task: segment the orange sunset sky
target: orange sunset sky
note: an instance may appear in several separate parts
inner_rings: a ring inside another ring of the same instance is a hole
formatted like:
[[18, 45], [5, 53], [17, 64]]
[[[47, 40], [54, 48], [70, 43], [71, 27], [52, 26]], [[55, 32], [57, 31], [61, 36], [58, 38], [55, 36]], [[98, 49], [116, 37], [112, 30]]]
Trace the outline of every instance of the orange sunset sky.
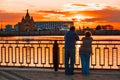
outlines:
[[27, 9], [29, 10], [30, 16], [33, 16], [35, 22], [36, 21], [72, 21], [72, 20], [76, 21], [75, 25], [78, 29], [79, 26], [88, 26], [91, 28], [95, 28], [97, 24], [98, 25], [110, 25], [114, 26], [114, 29], [120, 29], [120, 0], [0, 0], [0, 23], [1, 27], [3, 27], [7, 24], [11, 24], [14, 25], [21, 21], [22, 17], [25, 16]]

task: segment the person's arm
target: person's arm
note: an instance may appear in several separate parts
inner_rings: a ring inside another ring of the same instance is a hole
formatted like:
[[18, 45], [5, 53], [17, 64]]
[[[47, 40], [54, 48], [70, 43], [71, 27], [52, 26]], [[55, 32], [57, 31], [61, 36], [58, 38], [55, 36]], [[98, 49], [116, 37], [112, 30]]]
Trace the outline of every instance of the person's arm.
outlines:
[[[93, 38], [91, 36], [91, 48], [92, 48], [92, 44]], [[93, 53], [91, 49], [91, 55], [92, 57]]]

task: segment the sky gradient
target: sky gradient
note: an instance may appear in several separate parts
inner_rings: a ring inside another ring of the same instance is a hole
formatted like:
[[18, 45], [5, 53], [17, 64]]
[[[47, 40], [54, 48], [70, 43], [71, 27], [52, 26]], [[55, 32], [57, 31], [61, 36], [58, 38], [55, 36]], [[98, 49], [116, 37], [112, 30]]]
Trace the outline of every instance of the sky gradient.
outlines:
[[12, 24], [12, 25], [16, 24], [21, 21], [22, 17], [25, 16], [27, 9], [29, 10], [30, 16], [33, 16], [35, 22], [36, 21], [72, 21], [72, 20], [76, 21], [76, 25], [77, 29], [79, 26], [88, 26], [95, 29], [96, 25], [110, 25], [114, 26], [114, 29], [120, 29], [120, 0], [84, 0], [0, 0], [0, 23], [2, 27], [7, 24]]

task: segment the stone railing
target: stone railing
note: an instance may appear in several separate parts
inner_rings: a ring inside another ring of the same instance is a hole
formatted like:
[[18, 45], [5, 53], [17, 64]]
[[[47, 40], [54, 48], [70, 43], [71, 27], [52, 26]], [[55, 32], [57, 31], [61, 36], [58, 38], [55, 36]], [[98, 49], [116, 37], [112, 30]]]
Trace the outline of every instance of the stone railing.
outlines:
[[[54, 68], [56, 72], [59, 68], [64, 68], [64, 41], [62, 40], [55, 40], [57, 41], [49, 40], [31, 40], [27, 39], [25, 40], [1, 40], [0, 43], [0, 66], [9, 67], [7, 66], [18, 67], [41, 67], [50, 68]], [[118, 40], [98, 40], [97, 41], [93, 41], [92, 45], [93, 49], [93, 54], [91, 57], [90, 64], [90, 68], [93, 69], [120, 69], [120, 41]], [[76, 46], [76, 52], [75, 56], [76, 58], [75, 63], [75, 67], [76, 69], [80, 69], [81, 67], [81, 62], [80, 60], [78, 51], [81, 44], [81, 41], [77, 41]]]

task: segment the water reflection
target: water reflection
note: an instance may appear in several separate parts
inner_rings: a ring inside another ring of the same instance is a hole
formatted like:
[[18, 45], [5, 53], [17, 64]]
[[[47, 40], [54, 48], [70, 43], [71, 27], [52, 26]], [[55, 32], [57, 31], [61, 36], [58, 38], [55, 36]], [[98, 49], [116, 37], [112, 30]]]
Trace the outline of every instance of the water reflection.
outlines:
[[[27, 40], [25, 39], [34, 40], [64, 40], [64, 36], [10, 36], [6, 37], [0, 37], [0, 40]], [[120, 40], [119, 36], [92, 36], [94, 40]], [[83, 36], [79, 36], [80, 38], [81, 40]]]

